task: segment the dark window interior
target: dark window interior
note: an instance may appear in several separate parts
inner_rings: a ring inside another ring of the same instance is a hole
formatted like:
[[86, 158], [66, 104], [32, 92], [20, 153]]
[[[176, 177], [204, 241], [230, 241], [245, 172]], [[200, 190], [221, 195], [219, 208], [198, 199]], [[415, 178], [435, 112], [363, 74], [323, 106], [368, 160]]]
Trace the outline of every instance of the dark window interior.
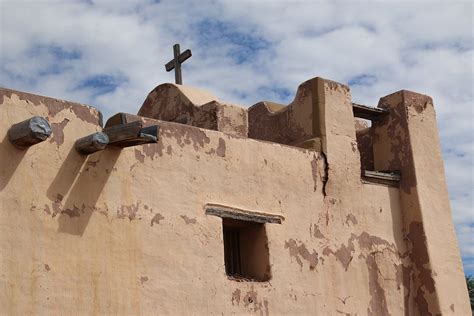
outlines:
[[223, 223], [224, 250], [226, 274], [231, 278], [243, 281], [268, 281], [271, 277], [271, 273], [269, 261], [268, 241], [264, 224], [224, 218]]

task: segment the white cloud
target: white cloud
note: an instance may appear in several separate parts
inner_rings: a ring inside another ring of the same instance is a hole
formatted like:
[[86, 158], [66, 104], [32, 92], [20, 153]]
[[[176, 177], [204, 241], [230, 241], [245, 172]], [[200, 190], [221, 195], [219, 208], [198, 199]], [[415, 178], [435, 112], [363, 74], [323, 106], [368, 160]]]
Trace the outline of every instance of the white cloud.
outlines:
[[[281, 98], [282, 103], [291, 100], [299, 84], [315, 75], [343, 82], [359, 77], [370, 76], [370, 84], [352, 86], [353, 99], [358, 102], [375, 105], [380, 97], [401, 89], [408, 89], [433, 96], [438, 118], [454, 219], [463, 255], [474, 261], [472, 231], [474, 223], [473, 204], [473, 121], [473, 3], [464, 1], [438, 2], [426, 1], [366, 2], [253, 1], [139, 1], [13, 1], [1, 0], [0, 5], [0, 85], [95, 105], [107, 116], [119, 111], [136, 112], [149, 91], [157, 84], [173, 80], [173, 74], [164, 72], [164, 65], [172, 56], [172, 44], [180, 41], [182, 49], [191, 48], [194, 56], [184, 66], [184, 82], [211, 91], [223, 100], [248, 106], [262, 99]], [[108, 75], [119, 84], [115, 89], [103, 94], [83, 82]], [[279, 91], [291, 91], [289, 95]]]

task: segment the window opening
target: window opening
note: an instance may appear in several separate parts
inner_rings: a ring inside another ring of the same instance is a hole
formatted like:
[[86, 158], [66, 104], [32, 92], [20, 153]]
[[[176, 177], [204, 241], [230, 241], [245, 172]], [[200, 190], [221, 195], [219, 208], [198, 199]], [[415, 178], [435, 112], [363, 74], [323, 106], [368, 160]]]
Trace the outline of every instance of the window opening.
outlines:
[[223, 230], [225, 267], [226, 273], [230, 278], [242, 281], [255, 281], [259, 282], [268, 281], [271, 277], [271, 271], [269, 261], [269, 256], [268, 241], [266, 233], [265, 224], [226, 218], [223, 218]]

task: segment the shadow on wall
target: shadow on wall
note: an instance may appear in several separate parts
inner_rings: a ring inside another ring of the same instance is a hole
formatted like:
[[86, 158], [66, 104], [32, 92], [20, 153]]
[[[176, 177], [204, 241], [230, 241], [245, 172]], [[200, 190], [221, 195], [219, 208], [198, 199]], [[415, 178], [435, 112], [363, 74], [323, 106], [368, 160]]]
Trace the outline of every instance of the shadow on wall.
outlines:
[[17, 148], [11, 144], [8, 138], [8, 134], [6, 134], [4, 138], [0, 144], [0, 193], [7, 186], [9, 182], [22, 160], [26, 153], [28, 149], [22, 150]]
[[[58, 173], [48, 189], [47, 194], [50, 199], [53, 200], [53, 212], [59, 214], [58, 223], [58, 232], [82, 236], [88, 224], [93, 211], [97, 209], [96, 204], [111, 173], [120, 154], [121, 149], [113, 147], [86, 157], [79, 154], [72, 148], [62, 165]], [[62, 199], [67, 195], [66, 202]]]
[[86, 160], [90, 158], [89, 156], [85, 156], [78, 154], [74, 148], [71, 149], [60, 168], [56, 176], [49, 187], [46, 194], [49, 199], [53, 201], [62, 201], [63, 196], [66, 196], [79, 173]]

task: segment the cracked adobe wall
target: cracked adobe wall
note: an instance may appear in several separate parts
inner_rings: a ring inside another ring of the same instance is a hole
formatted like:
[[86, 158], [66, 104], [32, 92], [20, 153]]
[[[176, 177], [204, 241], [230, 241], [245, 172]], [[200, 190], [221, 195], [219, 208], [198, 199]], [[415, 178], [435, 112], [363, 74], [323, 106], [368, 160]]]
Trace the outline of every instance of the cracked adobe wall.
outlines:
[[[416, 260], [406, 242], [404, 233], [405, 221], [398, 187], [361, 183], [359, 158], [348, 87], [318, 78], [308, 83], [308, 93], [317, 93], [324, 137], [324, 153], [245, 138], [185, 125], [137, 117], [149, 125], [160, 124], [160, 139], [158, 143], [131, 147], [121, 150], [110, 147], [87, 157], [80, 156], [72, 147], [76, 139], [100, 130], [98, 112], [87, 107], [9, 90], [0, 90], [0, 207], [0, 248], [3, 254], [0, 258], [0, 309], [6, 314], [152, 314], [156, 313], [187, 314], [191, 310], [199, 314], [228, 314], [232, 313], [326, 315], [332, 314], [417, 315], [421, 311], [416, 301], [418, 281], [413, 280], [412, 263]], [[237, 282], [226, 277], [224, 264], [222, 222], [219, 217], [205, 215], [204, 206], [208, 203], [222, 204], [247, 210], [284, 216], [282, 224], [266, 224], [272, 279], [268, 282]], [[16, 150], [5, 138], [8, 127], [33, 115], [46, 116], [54, 128], [50, 139], [25, 151]], [[453, 307], [443, 313], [461, 314], [467, 310], [461, 299], [463, 291], [451, 289], [455, 295], [445, 297]]]

